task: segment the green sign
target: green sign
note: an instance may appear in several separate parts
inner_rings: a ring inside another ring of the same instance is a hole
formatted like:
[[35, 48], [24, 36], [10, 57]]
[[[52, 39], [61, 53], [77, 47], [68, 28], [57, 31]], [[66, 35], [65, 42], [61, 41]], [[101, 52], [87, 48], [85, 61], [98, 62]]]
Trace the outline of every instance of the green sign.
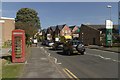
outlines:
[[112, 46], [112, 29], [107, 29], [106, 32], [106, 46]]

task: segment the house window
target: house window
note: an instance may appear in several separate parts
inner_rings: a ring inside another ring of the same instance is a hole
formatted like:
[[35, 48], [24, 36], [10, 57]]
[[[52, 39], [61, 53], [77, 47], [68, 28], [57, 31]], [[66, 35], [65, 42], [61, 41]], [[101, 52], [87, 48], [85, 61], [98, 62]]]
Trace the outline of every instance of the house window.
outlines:
[[69, 34], [71, 32], [69, 29]]
[[62, 32], [64, 33], [64, 29]]
[[66, 29], [65, 32], [66, 33], [68, 33]]
[[102, 34], [102, 31], [100, 31], [100, 34]]
[[100, 37], [100, 41], [102, 41], [102, 37]]

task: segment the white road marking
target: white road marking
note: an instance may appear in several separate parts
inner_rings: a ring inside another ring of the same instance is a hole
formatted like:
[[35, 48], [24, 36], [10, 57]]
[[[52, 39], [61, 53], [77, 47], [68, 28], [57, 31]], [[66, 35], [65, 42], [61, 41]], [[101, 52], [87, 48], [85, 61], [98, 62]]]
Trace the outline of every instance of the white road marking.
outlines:
[[47, 53], [47, 51], [44, 52]]
[[29, 63], [27, 62], [26, 60], [25, 64]]
[[42, 49], [44, 47], [39, 47]]
[[41, 60], [47, 60], [47, 58], [41, 58]]
[[57, 64], [61, 64], [63, 63], [58, 63], [57, 60], [57, 58], [53, 58], [55, 59], [55, 63]]
[[110, 60], [112, 58], [105, 58], [106, 60]]
[[106, 60], [111, 60], [115, 62], [120, 62], [120, 61], [112, 59], [113, 58], [102, 57], [104, 56], [94, 54], [86, 53], [85, 54], [94, 56], [99, 57]]
[[[45, 51], [46, 55], [47, 53], [50, 58], [51, 56], [51, 54], [44, 49], [42, 46], [41, 48]], [[63, 64], [61, 63], [56, 62], [58, 61], [57, 58], [53, 57], [51, 58], [54, 58], [55, 62], [55, 64]]]
[[51, 47], [44, 47], [48, 49], [49, 48]]
[[[109, 51], [102, 50], [96, 49], [92, 49], [95, 51], [100, 51], [105, 52], [109, 52]], [[110, 53], [119, 54], [115, 52], [114, 52], [110, 52]]]
[[50, 56], [50, 53], [48, 53], [48, 56]]
[[55, 57], [54, 60], [55, 58], [55, 63], [57, 63], [57, 59]]
[[87, 54], [85, 51], [84, 54]]

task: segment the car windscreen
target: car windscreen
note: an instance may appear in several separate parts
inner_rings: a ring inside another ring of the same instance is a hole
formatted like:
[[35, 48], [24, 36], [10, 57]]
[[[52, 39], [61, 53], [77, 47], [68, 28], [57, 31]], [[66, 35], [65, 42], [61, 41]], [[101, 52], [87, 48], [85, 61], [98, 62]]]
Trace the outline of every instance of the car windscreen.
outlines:
[[77, 45], [81, 43], [79, 40], [73, 40], [72, 43], [73, 45]]

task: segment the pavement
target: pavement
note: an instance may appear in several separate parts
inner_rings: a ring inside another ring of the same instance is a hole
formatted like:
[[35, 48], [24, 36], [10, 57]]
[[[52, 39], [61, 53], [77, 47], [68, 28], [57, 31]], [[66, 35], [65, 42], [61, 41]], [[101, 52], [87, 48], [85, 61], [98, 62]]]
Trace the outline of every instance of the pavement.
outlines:
[[30, 56], [26, 62], [23, 72], [20, 77], [21, 78], [65, 78], [65, 73], [63, 73], [63, 70], [62, 72], [60, 68], [59, 65], [54, 63], [54, 59], [53, 59], [49, 56], [48, 55], [46, 51], [45, 53], [45, 50], [41, 47], [31, 47], [31, 53], [29, 54]]
[[86, 47], [92, 49], [97, 49], [107, 51], [113, 52], [120, 53], [120, 47], [106, 47], [94, 45], [90, 45]]

